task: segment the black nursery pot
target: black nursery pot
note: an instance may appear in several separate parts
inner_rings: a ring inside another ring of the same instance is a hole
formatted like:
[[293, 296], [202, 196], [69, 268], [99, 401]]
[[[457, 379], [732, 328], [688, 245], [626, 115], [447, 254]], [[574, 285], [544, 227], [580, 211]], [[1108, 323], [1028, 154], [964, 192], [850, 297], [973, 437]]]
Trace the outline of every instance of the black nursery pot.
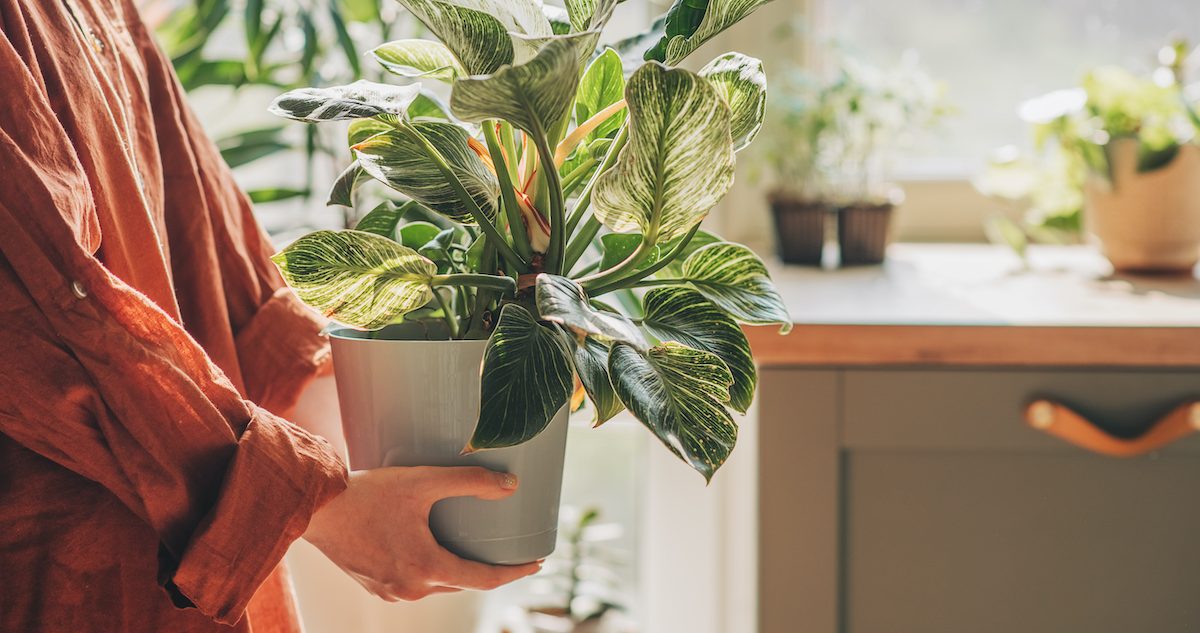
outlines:
[[770, 199], [778, 240], [778, 254], [785, 263], [821, 266], [826, 233], [826, 221], [833, 208], [828, 203], [773, 195]]
[[840, 261], [842, 265], [867, 265], [883, 263], [889, 239], [889, 228], [895, 205], [891, 203], [857, 203], [839, 208], [837, 212], [837, 229], [840, 252]]

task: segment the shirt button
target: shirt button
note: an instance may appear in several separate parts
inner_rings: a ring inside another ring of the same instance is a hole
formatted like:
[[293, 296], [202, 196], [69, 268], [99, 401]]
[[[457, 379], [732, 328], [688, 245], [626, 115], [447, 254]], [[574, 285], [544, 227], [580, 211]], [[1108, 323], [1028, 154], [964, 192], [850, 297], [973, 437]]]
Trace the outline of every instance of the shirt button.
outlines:
[[81, 282], [77, 281], [73, 281], [71, 284], [71, 288], [73, 293], [77, 298], [82, 299], [87, 298], [88, 294], [85, 288]]

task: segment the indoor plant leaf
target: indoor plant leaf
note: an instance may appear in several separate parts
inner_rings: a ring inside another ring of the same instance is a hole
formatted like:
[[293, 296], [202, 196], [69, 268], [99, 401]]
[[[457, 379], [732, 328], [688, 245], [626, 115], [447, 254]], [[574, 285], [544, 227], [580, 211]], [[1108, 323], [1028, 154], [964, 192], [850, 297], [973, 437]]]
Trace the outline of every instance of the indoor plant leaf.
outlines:
[[347, 130], [347, 136], [348, 146], [352, 147], [357, 144], [362, 142], [375, 135], [394, 130], [394, 126], [384, 121], [373, 118], [365, 118], [351, 121]]
[[606, 24], [618, 0], [565, 0], [564, 4], [573, 30], [577, 32], [599, 29]]
[[466, 71], [451, 51], [442, 43], [424, 39], [408, 39], [384, 43], [369, 52], [384, 69], [399, 76], [409, 78], [429, 78], [449, 82], [466, 75]]
[[595, 217], [615, 232], [636, 230], [664, 241], [683, 235], [701, 220], [729, 189], [733, 180], [734, 155], [730, 135], [730, 111], [716, 91], [706, 80], [687, 70], [667, 68], [657, 63], [648, 63], [632, 75], [626, 88], [629, 116], [629, 141], [620, 154], [614, 167], [599, 178], [593, 196]]
[[[601, 256], [600, 269], [604, 270], [616, 266], [632, 255], [642, 241], [642, 235], [635, 233], [609, 233], [601, 236]], [[678, 277], [681, 263], [694, 251], [709, 244], [722, 241], [719, 237], [702, 230], [696, 233], [681, 251], [677, 259], [672, 261], [664, 270], [674, 277]], [[673, 251], [683, 236], [654, 247], [646, 259], [637, 266], [636, 270], [640, 270], [658, 262], [660, 258]]]
[[513, 446], [529, 440], [545, 429], [553, 417], [569, 399], [573, 386], [569, 344], [563, 333], [537, 322], [527, 310], [513, 302], [503, 307], [495, 329], [487, 344], [482, 367], [480, 417], [472, 437], [463, 452]]
[[[577, 123], [582, 123], [608, 107], [624, 98], [625, 80], [620, 56], [613, 49], [608, 48], [589, 65], [580, 82], [576, 96], [574, 111]], [[623, 109], [607, 119], [588, 134], [587, 141], [610, 136], [616, 132], [626, 119], [627, 113]]]
[[593, 424], [599, 426], [620, 412], [624, 407], [613, 388], [608, 370], [608, 359], [611, 345], [590, 337], [586, 337], [575, 345], [573, 357], [576, 371], [592, 405], [594, 413]]
[[791, 320], [783, 301], [771, 280], [764, 264], [750, 249], [739, 244], [722, 242], [707, 245], [693, 252], [683, 263], [681, 278], [694, 285], [701, 294], [739, 321], [755, 324], [781, 324], [781, 333], [791, 330]]
[[417, 121], [402, 129], [397, 129], [376, 135], [354, 146], [353, 149], [359, 163], [372, 177], [454, 221], [465, 224], [475, 223], [473, 217], [464, 206], [456, 191], [446, 180], [415, 134], [424, 137], [442, 155], [460, 181], [489, 219], [494, 217], [497, 207], [499, 188], [495, 175], [480, 159], [478, 154], [470, 148], [466, 131], [454, 124], [431, 121]]
[[712, 353], [669, 342], [643, 352], [620, 342], [613, 344], [609, 358], [609, 370], [613, 386], [624, 405], [674, 453], [709, 480], [728, 457], [736, 442], [737, 428], [725, 406], [733, 379], [726, 365]]
[[720, 358], [730, 370], [733, 380], [730, 390], [730, 406], [744, 414], [752, 402], [757, 379], [756, 366], [746, 337], [736, 321], [694, 289], [686, 287], [655, 288], [644, 296], [645, 317], [642, 324], [652, 335], [663, 341], [674, 341], [692, 348], [711, 352]]
[[326, 205], [337, 205], [349, 207], [354, 207], [353, 196], [359, 185], [370, 177], [355, 160], [336, 179], [327, 196]]
[[762, 128], [765, 113], [767, 93], [766, 77], [761, 60], [734, 52], [715, 58], [698, 73], [709, 81], [726, 102], [732, 112], [731, 131], [735, 152], [749, 145]]
[[[383, 201], [359, 220], [354, 227], [355, 230], [371, 233], [392, 239], [396, 238], [396, 229], [405, 216], [416, 203], [409, 201], [398, 204], [392, 201]], [[407, 245], [411, 248], [417, 247]]]
[[324, 88], [301, 88], [284, 93], [275, 99], [269, 107], [271, 113], [290, 119], [309, 122], [335, 121], [366, 118], [384, 114], [404, 116], [408, 107], [420, 93], [420, 85], [396, 86], [360, 80], [351, 84]]
[[580, 50], [590, 51], [594, 44], [594, 33], [585, 33], [552, 39], [533, 59], [525, 63], [504, 68], [489, 76], [469, 77], [455, 82], [450, 99], [451, 112], [464, 121], [480, 122], [494, 118], [504, 119], [516, 127], [536, 135], [545, 134], [566, 117], [575, 95], [580, 73]]
[[381, 236], [356, 230], [334, 231], [322, 230], [302, 237], [272, 257], [286, 280], [303, 301], [333, 320], [363, 329], [376, 329], [429, 302], [433, 297], [429, 282], [437, 270], [434, 264], [413, 250]]
[[644, 55], [647, 61], [654, 60], [676, 65], [706, 41], [738, 22], [771, 0], [676, 0], [667, 12], [663, 37]]
[[530, 0], [507, 0], [503, 2], [488, 0], [398, 0], [422, 22], [453, 52], [469, 75], [484, 75], [493, 73], [505, 65], [520, 63], [533, 56], [537, 46], [527, 39], [553, 36], [552, 28], [541, 9], [541, 3]]
[[[442, 229], [431, 223], [422, 221], [408, 222], [398, 228], [397, 235], [401, 244], [410, 248], [419, 249], [438, 236]], [[416, 204], [414, 201], [405, 204]]]
[[407, 112], [409, 119], [414, 121], [423, 119], [430, 120], [450, 121], [447, 106], [435, 95], [427, 91], [422, 91], [422, 93], [415, 98], [408, 108]]
[[624, 315], [595, 309], [589, 302], [582, 286], [569, 278], [548, 274], [541, 274], [537, 276], [535, 293], [537, 308], [541, 317], [545, 320], [561, 324], [580, 336], [594, 336], [625, 342], [643, 349], [648, 345], [637, 326]]

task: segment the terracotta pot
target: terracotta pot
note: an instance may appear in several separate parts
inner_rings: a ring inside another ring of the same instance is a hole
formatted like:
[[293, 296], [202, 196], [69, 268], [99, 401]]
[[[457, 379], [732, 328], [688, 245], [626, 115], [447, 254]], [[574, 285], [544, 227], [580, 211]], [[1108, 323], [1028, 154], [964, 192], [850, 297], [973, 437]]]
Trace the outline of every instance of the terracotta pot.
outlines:
[[504, 500], [490, 501], [465, 496], [437, 501], [430, 513], [430, 528], [440, 544], [461, 557], [492, 564], [522, 564], [547, 557], [555, 548], [566, 441], [568, 410], [565, 404], [542, 433], [522, 445], [459, 455], [474, 431], [480, 405], [480, 370], [487, 341], [422, 340], [426, 333], [414, 324], [398, 324], [372, 333], [340, 328], [330, 332], [343, 425], [353, 470], [395, 466], [479, 466], [516, 475], [521, 483], [517, 492]]
[[1121, 139], [1111, 143], [1108, 150], [1113, 181], [1094, 176], [1085, 184], [1085, 220], [1087, 228], [1100, 243], [1102, 251], [1118, 272], [1190, 273], [1200, 258], [1200, 148], [1189, 145], [1182, 147], [1176, 157], [1163, 168], [1144, 173], [1137, 172], [1137, 140]]
[[806, 200], [779, 194], [773, 194], [770, 199], [778, 240], [778, 252], [781, 259], [786, 263], [810, 265], [821, 265], [824, 246], [826, 236], [826, 221], [832, 209], [831, 205], [823, 201]]
[[837, 228], [840, 251], [840, 261], [842, 265], [878, 264], [883, 261], [889, 240], [889, 228], [895, 205], [889, 202], [883, 203], [860, 202], [839, 208], [837, 212]]

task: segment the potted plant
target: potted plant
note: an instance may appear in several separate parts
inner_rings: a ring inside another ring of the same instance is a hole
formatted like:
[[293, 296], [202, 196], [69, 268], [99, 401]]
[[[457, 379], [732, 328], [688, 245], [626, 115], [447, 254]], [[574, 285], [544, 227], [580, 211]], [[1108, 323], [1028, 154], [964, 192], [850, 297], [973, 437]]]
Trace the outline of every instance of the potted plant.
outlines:
[[[375, 208], [352, 230], [315, 232], [299, 239], [274, 257], [284, 276], [302, 299], [345, 327], [330, 332], [352, 466], [477, 464], [514, 473], [522, 480], [518, 493], [501, 502], [449, 499], [432, 508], [433, 534], [453, 552], [489, 563], [520, 563], [545, 557], [554, 548], [568, 401], [590, 399], [597, 426], [626, 408], [681, 459], [709, 480], [730, 454], [738, 431], [730, 411], [745, 411], [753, 396], [757, 373], [739, 322], [788, 326], [788, 314], [760, 259], [748, 249], [699, 230], [700, 222], [733, 183], [734, 153], [748, 144], [761, 128], [766, 84], [760, 60], [734, 53], [718, 56], [697, 73], [675, 67], [705, 41], [744, 17], [763, 2], [712, 1], [700, 8], [676, 1], [661, 23], [665, 30], [628, 80], [615, 50], [593, 54], [616, 0], [568, 0], [565, 17], [533, 0], [479, 0], [468, 5], [442, 0], [400, 0], [439, 40], [400, 40], [372, 51], [377, 60], [402, 79], [397, 85], [365, 82], [287, 92], [271, 105], [274, 113], [304, 122], [350, 121], [347, 135], [355, 160], [333, 186], [333, 199], [342, 199], [365, 179], [379, 181], [408, 199]], [[418, 209], [435, 213], [449, 228], [405, 220]], [[433, 83], [449, 84], [448, 104], [426, 89]]]
[[[787, 85], [788, 94], [772, 102], [790, 133], [773, 135], [769, 161], [775, 173], [776, 187], [771, 196], [785, 261], [793, 260], [789, 252], [801, 253], [801, 259], [818, 264], [821, 256], [811, 254], [817, 245], [817, 214], [826, 208], [835, 212], [842, 265], [878, 263], [883, 259], [892, 212], [903, 196], [899, 189], [886, 179], [894, 152], [912, 143], [918, 135], [938, 121], [948, 110], [944, 102], [944, 86], [930, 78], [909, 55], [893, 68], [874, 67], [850, 56], [838, 55], [832, 79], [823, 80], [819, 75], [800, 73]], [[796, 230], [797, 209], [807, 209], [807, 230]], [[791, 241], [793, 235], [804, 241], [803, 246]]]
[[[1014, 155], [994, 168], [983, 189], [1010, 198], [1030, 198], [1034, 208], [1025, 228], [1006, 223], [1003, 230], [1004, 241], [1023, 245], [1027, 233], [1036, 238], [1081, 232], [1085, 228], [1093, 234], [1116, 270], [1130, 272], [1190, 272], [1200, 258], [1200, 148], [1196, 147], [1200, 121], [1195, 105], [1200, 99], [1200, 84], [1187, 88], [1184, 64], [1189, 46], [1181, 41], [1159, 51], [1160, 68], [1150, 77], [1141, 77], [1121, 67], [1099, 67], [1086, 74], [1079, 88], [1056, 91], [1021, 104], [1020, 116], [1032, 125], [1039, 160], [1023, 162]], [[1035, 172], [1023, 188], [1010, 176], [1023, 170]], [[1006, 178], [1014, 187], [994, 186]]]

